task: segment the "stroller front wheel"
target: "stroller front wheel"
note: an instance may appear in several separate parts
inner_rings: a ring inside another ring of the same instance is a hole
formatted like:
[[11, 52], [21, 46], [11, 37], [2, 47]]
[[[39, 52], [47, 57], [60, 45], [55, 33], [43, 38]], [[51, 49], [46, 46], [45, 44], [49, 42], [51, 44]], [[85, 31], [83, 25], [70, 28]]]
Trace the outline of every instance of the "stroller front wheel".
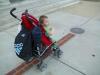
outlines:
[[56, 58], [61, 58], [62, 54], [63, 56], [63, 51], [61, 51], [61, 50], [57, 48], [57, 49], [52, 50], [54, 51], [54, 56], [58, 57]]

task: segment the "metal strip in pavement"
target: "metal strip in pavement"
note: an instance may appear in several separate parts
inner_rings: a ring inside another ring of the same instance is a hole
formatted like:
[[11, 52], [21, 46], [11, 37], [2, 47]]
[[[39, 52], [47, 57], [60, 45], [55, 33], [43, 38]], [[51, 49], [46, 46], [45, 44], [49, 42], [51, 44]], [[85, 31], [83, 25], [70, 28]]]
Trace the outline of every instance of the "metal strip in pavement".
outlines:
[[[25, 62], [21, 64], [14, 69], [7, 73], [5, 74], [8, 75], [20, 75], [30, 68], [32, 67], [32, 65], [37, 63], [38, 61], [33, 59], [31, 62]], [[75, 36], [75, 34], [71, 33], [70, 33], [66, 35], [57, 42], [58, 45], [61, 46], [65, 43], [69, 41], [69, 40]], [[43, 57], [46, 58], [48, 56]], [[47, 50], [49, 51], [51, 50]], [[49, 53], [51, 52], [47, 52]]]

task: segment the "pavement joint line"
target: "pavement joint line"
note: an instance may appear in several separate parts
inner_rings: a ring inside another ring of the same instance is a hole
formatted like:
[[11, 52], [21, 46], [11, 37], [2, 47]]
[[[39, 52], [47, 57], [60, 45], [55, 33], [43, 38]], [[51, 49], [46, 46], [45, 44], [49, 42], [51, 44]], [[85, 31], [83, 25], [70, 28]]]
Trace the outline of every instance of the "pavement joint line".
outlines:
[[18, 23], [14, 25], [10, 25], [9, 27], [6, 27], [2, 29], [0, 29], [0, 32], [2, 32], [6, 30], [8, 30], [18, 25]]
[[[80, 2], [81, 1], [76, 1], [78, 2], [74, 2], [69, 4], [63, 5], [60, 7], [55, 8], [51, 9], [50, 12], [58, 10], [62, 8], [64, 8], [68, 6], [76, 4]], [[33, 11], [32, 7], [28, 9], [30, 9], [30, 11]], [[24, 10], [22, 10], [15, 12], [15, 13], [23, 11]], [[9, 15], [7, 14], [3, 16], [7, 16], [6, 15], [8, 16]], [[45, 6], [48, 7], [52, 5], [47, 5], [49, 6]], [[47, 12], [48, 14], [49, 12], [49, 11]]]
[[[15, 12], [16, 13], [23, 11], [23, 10], [20, 10]], [[33, 7], [31, 6], [28, 9], [32, 9]], [[5, 14], [3, 16], [8, 16], [8, 14]], [[41, 6], [36, 6], [34, 7], [36, 9], [35, 7], [37, 7], [37, 8]], [[51, 3], [45, 4], [47, 5]], [[15, 7], [14, 5], [12, 8]], [[10, 8], [9, 8], [10, 9]], [[26, 9], [27, 9], [27, 8]]]
[[82, 24], [79, 25], [80, 27], [86, 24], [94, 18], [97, 16], [92, 16], [92, 17], [87, 20], [87, 21]]
[[[37, 1], [33, 1], [25, 4], [24, 2], [23, 5], [29, 4], [27, 5], [31, 4], [35, 5], [32, 3], [37, 2], [42, 0], [37, 0], [39, 1], [35, 0]], [[21, 6], [23, 4], [18, 5], [18, 4], [19, 3], [15, 4], [9, 7], [8, 8], [9, 9], [12, 7], [17, 6]], [[0, 10], [2, 10], [1, 8]], [[48, 2], [48, 4], [49, 4], [49, 3]], [[7, 8], [6, 8], [6, 9], [7, 9]]]
[[[74, 4], [79, 3], [79, 1], [78, 1], [76, 2], [75, 2], [68, 4], [65, 5], [65, 4], [58, 8], [55, 4], [59, 2], [57, 2], [53, 5], [55, 5], [55, 8], [52, 9], [49, 11], [44, 12], [47, 13], [55, 11], [60, 9]], [[52, 6], [49, 4], [50, 5], [46, 4], [49, 6], [45, 6], [50, 8]], [[33, 8], [30, 8], [30, 9], [31, 13], [33, 10], [31, 10]], [[24, 10], [19, 10], [21, 11], [14, 12], [16, 13]], [[12, 23], [11, 21], [10, 23]], [[7, 16], [8, 16], [8, 15], [7, 14]]]
[[[13, 6], [19, 6], [17, 3], [10, 5], [9, 7], [0, 8], [0, 10], [5, 10], [5, 9], [9, 9], [12, 8]], [[27, 3], [27, 1], [26, 2], [20, 3], [20, 7], [22, 5], [30, 4], [30, 3], [36, 2], [37, 0], [33, 1], [30, 2], [28, 1], [28, 3]], [[39, 0], [38, 0], [39, 1]]]
[[[49, 11], [48, 11], [44, 14], [49, 14], [55, 11], [58, 11], [68, 6], [69, 6], [79, 3], [81, 1], [76, 1], [78, 2], [74, 2], [69, 4], [63, 5], [60, 7], [54, 8]], [[71, 12], [71, 14], [72, 14], [72, 13]]]
[[93, 17], [87, 20], [87, 21], [82, 24], [78, 25], [81, 26], [82, 26], [86, 24], [93, 19]]
[[[31, 5], [30, 8], [28, 8], [28, 9], [30, 9], [30, 10], [34, 8], [37, 9], [38, 7], [41, 7], [41, 5], [39, 6], [32, 7]], [[51, 3], [47, 3], [46, 6], [43, 7], [47, 7], [51, 5]], [[23, 10], [20, 10], [15, 12], [16, 13], [23, 11]], [[56, 2], [52, 6], [60, 2]], [[2, 16], [7, 16], [8, 14], [6, 14]], [[49, 5], [47, 6], [47, 5]], [[64, 2], [64, 1], [63, 1]], [[14, 7], [15, 7], [15, 6]], [[37, 8], [36, 7], [37, 7]], [[27, 9], [27, 8], [26, 8]]]
[[83, 75], [88, 75], [83, 72], [79, 70], [68, 64], [64, 62], [59, 59], [55, 58], [52, 59], [56, 59], [54, 60], [58, 61], [63, 64], [67, 66], [75, 71], [76, 71]]
[[90, 18], [86, 21], [83, 23], [76, 26], [73, 27], [76, 28], [74, 27], [78, 28], [86, 24], [90, 21], [91, 21], [93, 17], [91, 18]]
[[[57, 6], [54, 8], [50, 10], [43, 13], [43, 14], [47, 14], [58, 10], [71, 5], [79, 3], [81, 1], [76, 1], [78, 2], [69, 3], [71, 4], [62, 5], [61, 7], [57, 8]], [[4, 29], [12, 28], [10, 27], [14, 25], [12, 25], [7, 28], [5, 27], [2, 29], [0, 29], [0, 32], [6, 30]], [[30, 8], [30, 9], [31, 13], [33, 10], [31, 10], [33, 8]], [[49, 4], [48, 6], [51, 7]], [[15, 21], [14, 21], [15, 23], [17, 22]], [[54, 3], [53, 5], [55, 5]], [[18, 12], [20, 12], [19, 10]], [[17, 13], [16, 11], [15, 13]], [[10, 23], [12, 23], [11, 21]], [[56, 1], [56, 3], [57, 3], [57, 2]], [[38, 14], [38, 16], [39, 16], [39, 15]], [[46, 7], [47, 7], [47, 6], [46, 6]]]
[[[31, 4], [29, 3], [34, 4], [32, 3], [37, 2], [37, 0], [36, 0], [34, 1], [29, 1], [31, 2], [27, 1], [26, 1], [19, 3], [21, 7], [21, 5]], [[8, 7], [0, 8], [0, 10], [3, 10], [8, 9], [14, 6], [19, 6], [18, 3], [15, 3], [13, 4]], [[42, 0], [38, 0], [39, 1], [40, 1]], [[64, 1], [65, 0], [63, 0], [63, 1]], [[50, 2], [49, 1], [49, 3], [50, 3]]]
[[[33, 61], [29, 62], [24, 62], [12, 70], [5, 74], [8, 75], [20, 75], [31, 67], [32, 67], [33, 64], [39, 61], [35, 60], [37, 59], [33, 59]], [[75, 36], [75, 34], [73, 33], [69, 33], [63, 37], [58, 41], [57, 40], [58, 46], [62, 46], [63, 44], [67, 42]], [[45, 57], [46, 58], [48, 55], [45, 56]], [[50, 52], [49, 51], [49, 53], [50, 53]]]
[[12, 37], [15, 37], [15, 35], [13, 35], [13, 34], [6, 31], [3, 31], [8, 34]]
[[[97, 17], [95, 16], [92, 17], [82, 24], [81, 24], [77, 26], [74, 27], [78, 27], [78, 28], [86, 24], [92, 20], [93, 20], [93, 18]], [[92, 35], [96, 36], [100, 36], [99, 35], [95, 34], [90, 31], [89, 31]]]
[[100, 35], [93, 33], [90, 31], [88, 32], [95, 36], [98, 36], [99, 39]]
[[[80, 2], [81, 1], [75, 1], [77, 2], [73, 2], [69, 4], [66, 4], [65, 6], [65, 4], [59, 7], [55, 5], [56, 4], [59, 2], [57, 2], [54, 4], [52, 4], [56, 6], [54, 7], [56, 8], [52, 8], [49, 12], [48, 10], [46, 13], [58, 10], [62, 8], [64, 8], [68, 6], [76, 4]], [[28, 9], [31, 11], [33, 11], [33, 8], [31, 7]], [[44, 6], [46, 7], [50, 7], [52, 5], [49, 4], [50, 5], [46, 4], [49, 6]], [[15, 13], [23, 11], [24, 10], [22, 10], [15, 12]], [[39, 5], [39, 7], [40, 7], [40, 6]], [[8, 15], [7, 14], [7, 16], [8, 16]], [[43, 8], [44, 8], [44, 7], [43, 7]]]
[[15, 19], [11, 16], [10, 15], [11, 18], [7, 18], [3, 20], [8, 21], [8, 19], [11, 21], [11, 22], [0, 25], [0, 27], [5, 26], [12, 23], [16, 23], [16, 21], [12, 19]]
[[[12, 20], [12, 18], [8, 18], [14, 22], [17, 22]], [[4, 26], [4, 25], [0, 25], [0, 26]], [[30, 10], [30, 11], [33, 11], [33, 10]], [[11, 22], [9, 23], [10, 24], [10, 23], [13, 23]], [[9, 24], [7, 23], [7, 24]], [[55, 10], [55, 9], [54, 9]], [[19, 11], [20, 12], [20, 11]], [[8, 16], [8, 15], [7, 16]], [[6, 20], [6, 19], [5, 19]], [[6, 25], [6, 24], [5, 25]]]

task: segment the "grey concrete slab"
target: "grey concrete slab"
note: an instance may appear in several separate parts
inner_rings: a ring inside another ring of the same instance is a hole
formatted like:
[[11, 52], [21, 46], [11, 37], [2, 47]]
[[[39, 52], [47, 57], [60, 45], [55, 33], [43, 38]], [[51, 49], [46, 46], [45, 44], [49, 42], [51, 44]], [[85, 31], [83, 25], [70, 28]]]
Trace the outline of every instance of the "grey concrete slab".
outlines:
[[23, 74], [24, 75], [82, 75], [76, 71], [75, 71], [67, 66], [54, 59], [51, 57], [50, 57], [46, 59], [45, 62], [47, 65], [48, 66], [46, 70], [45, 68], [45, 71], [41, 72], [35, 67], [37, 66], [34, 66]]
[[[78, 26], [79, 26], [87, 21], [89, 18], [85, 17], [80, 17], [82, 16], [75, 15], [61, 11], [61, 10], [54, 12], [50, 14], [45, 14], [49, 17], [49, 21], [51, 22], [49, 22], [51, 26], [55, 29], [55, 32], [53, 36], [52, 37], [56, 40], [58, 40], [65, 35], [69, 33], [71, 28]], [[15, 27], [7, 30], [6, 31], [11, 34], [16, 35], [18, 26]]]
[[[72, 26], [77, 26], [83, 23], [89, 19], [84, 17], [74, 15], [72, 14], [67, 13], [60, 11], [56, 11], [58, 12], [54, 12], [50, 14], [47, 14], [47, 16], [48, 16], [50, 21], [50, 25], [55, 28], [55, 32], [57, 32], [52, 36], [57, 40], [58, 40], [62, 37], [70, 32], [70, 28], [74, 27]], [[17, 34], [18, 32], [18, 26], [14, 26], [16, 27], [13, 27], [7, 30], [5, 30], [5, 34], [6, 33], [12, 37], [14, 38]], [[25, 74], [29, 75], [27, 73], [31, 74], [33, 72], [28, 72]], [[70, 74], [72, 72], [68, 72], [68, 74], [72, 75]], [[77, 22], [80, 20], [80, 21], [78, 24]], [[16, 57], [13, 57], [13, 61], [14, 59]], [[14, 65], [16, 62], [13, 62]], [[52, 73], [57, 74], [55, 72]], [[64, 71], [67, 73], [65, 70]], [[12, 67], [14, 67], [13, 65]], [[60, 67], [59, 65], [58, 67]], [[71, 74], [73, 75], [75, 74]], [[14, 39], [13, 40], [14, 42]]]
[[88, 32], [94, 35], [95, 36], [96, 36], [100, 37], [100, 33], [99, 35], [100, 29], [100, 25], [99, 27], [100, 23], [100, 19], [99, 21], [100, 17], [99, 15], [99, 17], [95, 17], [90, 20], [90, 21], [85, 24], [86, 25], [80, 26], [80, 27], [84, 29]]
[[[49, 17], [50, 23], [50, 25], [54, 27], [56, 31], [56, 33], [52, 36], [56, 37], [57, 40], [61, 38], [63, 36], [70, 32], [70, 29], [74, 27], [79, 27], [85, 29], [85, 33], [80, 35], [76, 35], [76, 37], [75, 37], [61, 47], [64, 53], [60, 61], [58, 60], [53, 59], [50, 57], [45, 61], [48, 65], [48, 66], [47, 70], [41, 73], [36, 68], [36, 66], [34, 66], [22, 75], [34, 75], [32, 74], [39, 75], [62, 75], [60, 74], [65, 75], [84, 75], [75, 70], [76, 69], [86, 74], [87, 75], [100, 75], [100, 59], [100, 55], [99, 51], [100, 47], [100, 39], [99, 41], [100, 33], [99, 35], [100, 27], [99, 28], [100, 20], [100, 15], [98, 14], [99, 8], [98, 10], [99, 4], [98, 2], [97, 5], [92, 3], [92, 4], [89, 3], [90, 6], [88, 6], [88, 4], [84, 4], [83, 2], [81, 8], [80, 6], [81, 4], [74, 6], [68, 8], [71, 10], [67, 11], [66, 12], [67, 8], [64, 10], [59, 10], [51, 13], [45, 14]], [[24, 62], [16, 56], [14, 52], [13, 44], [14, 40], [15, 37], [18, 32], [17, 31], [18, 26], [14, 26], [16, 27], [11, 27], [10, 29], [3, 31], [5, 32], [0, 32], [0, 63], [0, 68], [3, 68], [1, 69], [0, 70], [0, 75], [4, 75], [7, 72], [11, 70], [21, 63]], [[82, 12], [85, 11], [86, 7], [88, 11], [86, 13]], [[91, 7], [91, 10], [89, 11], [91, 5], [92, 8], [93, 6], [93, 10]], [[74, 69], [75, 67], [74, 71], [71, 67], [73, 67]], [[93, 16], [98, 15], [95, 17]], [[91, 12], [90, 16], [89, 14]], [[68, 65], [72, 66], [70, 67]], [[74, 8], [72, 9], [70, 8]], [[75, 8], [75, 11], [74, 9]], [[63, 62], [60, 62], [61, 61]]]
[[100, 59], [99, 61], [100, 55], [99, 50], [100, 48], [99, 43], [100, 45], [100, 41], [99, 37], [95, 36], [92, 34], [88, 32], [83, 33], [85, 34], [80, 35], [76, 35], [76, 37], [71, 40], [60, 48], [64, 51], [64, 55], [63, 55], [61, 60], [64, 62], [65, 62], [70, 65], [86, 74], [87, 75], [99, 75], [100, 73], [99, 68], [100, 70]]
[[4, 74], [11, 70], [15, 67], [17, 66], [22, 62], [24, 62], [16, 56], [14, 46], [13, 48], [14, 39], [15, 38], [11, 37], [12, 36], [4, 32], [0, 32], [0, 43], [1, 41], [0, 46], [0, 75], [6, 75]]
[[22, 13], [23, 12], [27, 9], [28, 9], [30, 13], [36, 16], [38, 16], [44, 13], [50, 12], [61, 8], [64, 6], [68, 5], [72, 3], [72, 5], [75, 1], [76, 2], [80, 0], [64, 0], [60, 1], [58, 0], [52, 1], [54, 0], [49, 1], [51, 0], [47, 0], [41, 1], [43, 0], [39, 0], [37, 1], [33, 1], [30, 3], [21, 3], [23, 4], [19, 3], [13, 5], [12, 3], [12, 5], [8, 5], [7, 8], [3, 8], [2, 6], [1, 12], [1, 16], [0, 14], [1, 20], [0, 30], [4, 29], [10, 26], [12, 26], [12, 24], [16, 25], [16, 20], [15, 20], [12, 18], [11, 17], [9, 13], [9, 11], [12, 9], [10, 8], [17, 7], [17, 9], [14, 13], [20, 18]]
[[16, 37], [20, 30], [19, 31], [19, 27], [20, 23], [19, 25], [12, 27], [11, 28], [4, 31], [5, 32], [14, 38]]
[[[84, 3], [83, 1], [82, 5], [80, 2], [79, 6], [77, 5], [69, 7], [68, 10], [66, 7], [66, 13], [67, 11], [73, 14], [79, 15], [82, 16], [90, 17], [90, 20], [87, 20], [86, 22], [79, 26], [75, 26], [81, 28], [83, 28], [85, 31], [85, 33], [80, 35], [76, 35], [76, 37], [71, 40], [63, 46], [62, 47], [61, 49], [64, 51], [64, 54], [61, 60], [61, 61], [65, 62], [78, 70], [79, 70], [88, 75], [100, 75], [99, 69], [100, 69], [100, 62], [99, 58], [100, 58], [99, 54], [100, 56], [99, 51], [100, 47], [99, 46], [100, 43], [98, 42], [100, 42], [99, 37], [100, 37], [99, 32], [100, 28], [99, 26], [100, 22], [99, 18], [100, 20], [100, 15], [98, 14], [99, 8], [99, 3], [94, 2], [96, 3], [91, 2], [93, 3], [86, 2]], [[85, 8], [89, 9], [90, 7], [94, 7], [93, 8], [92, 10], [92, 8], [89, 10], [87, 10], [84, 14], [83, 10], [84, 11], [83, 9]], [[86, 5], [86, 7], [83, 6]], [[83, 5], [82, 7], [80, 6]], [[80, 8], [82, 9], [77, 9]], [[89, 7], [87, 6], [91, 6]], [[92, 13], [89, 13], [90, 12]]]
[[[56, 37], [56, 35], [58, 39], [59, 39], [68, 33], [69, 33], [71, 28], [80, 26], [81, 25], [88, 21], [90, 18], [88, 17], [84, 17], [72, 14], [65, 12], [61, 10], [59, 10], [50, 14], [47, 14], [48, 18], [49, 16], [50, 24], [53, 28], [54, 26], [55, 32], [57, 34], [52, 35]], [[59, 38], [59, 36], [60, 36], [60, 37]]]
[[78, 15], [87, 17], [91, 17], [98, 16], [100, 11], [100, 2], [96, 2], [96, 0], [95, 1], [94, 3], [92, 0], [91, 1], [87, 1], [81, 0], [81, 2], [72, 6], [67, 7], [61, 10], [65, 10], [63, 11], [67, 12]]

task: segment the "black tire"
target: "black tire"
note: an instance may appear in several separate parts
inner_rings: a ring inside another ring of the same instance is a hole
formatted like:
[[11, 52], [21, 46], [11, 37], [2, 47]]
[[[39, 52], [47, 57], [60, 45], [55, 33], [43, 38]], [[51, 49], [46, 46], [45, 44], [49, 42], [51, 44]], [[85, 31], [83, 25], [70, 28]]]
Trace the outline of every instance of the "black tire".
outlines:
[[63, 53], [61, 50], [58, 50], [57, 53], [57, 57], [60, 58], [61, 58], [61, 57]]
[[43, 63], [42, 64], [38, 64], [37, 67], [41, 72], [45, 71], [46, 67], [47, 69], [47, 64]]
[[54, 56], [58, 57], [56, 58], [61, 58], [61, 57], [63, 53], [60, 49], [55, 49], [54, 52]]

